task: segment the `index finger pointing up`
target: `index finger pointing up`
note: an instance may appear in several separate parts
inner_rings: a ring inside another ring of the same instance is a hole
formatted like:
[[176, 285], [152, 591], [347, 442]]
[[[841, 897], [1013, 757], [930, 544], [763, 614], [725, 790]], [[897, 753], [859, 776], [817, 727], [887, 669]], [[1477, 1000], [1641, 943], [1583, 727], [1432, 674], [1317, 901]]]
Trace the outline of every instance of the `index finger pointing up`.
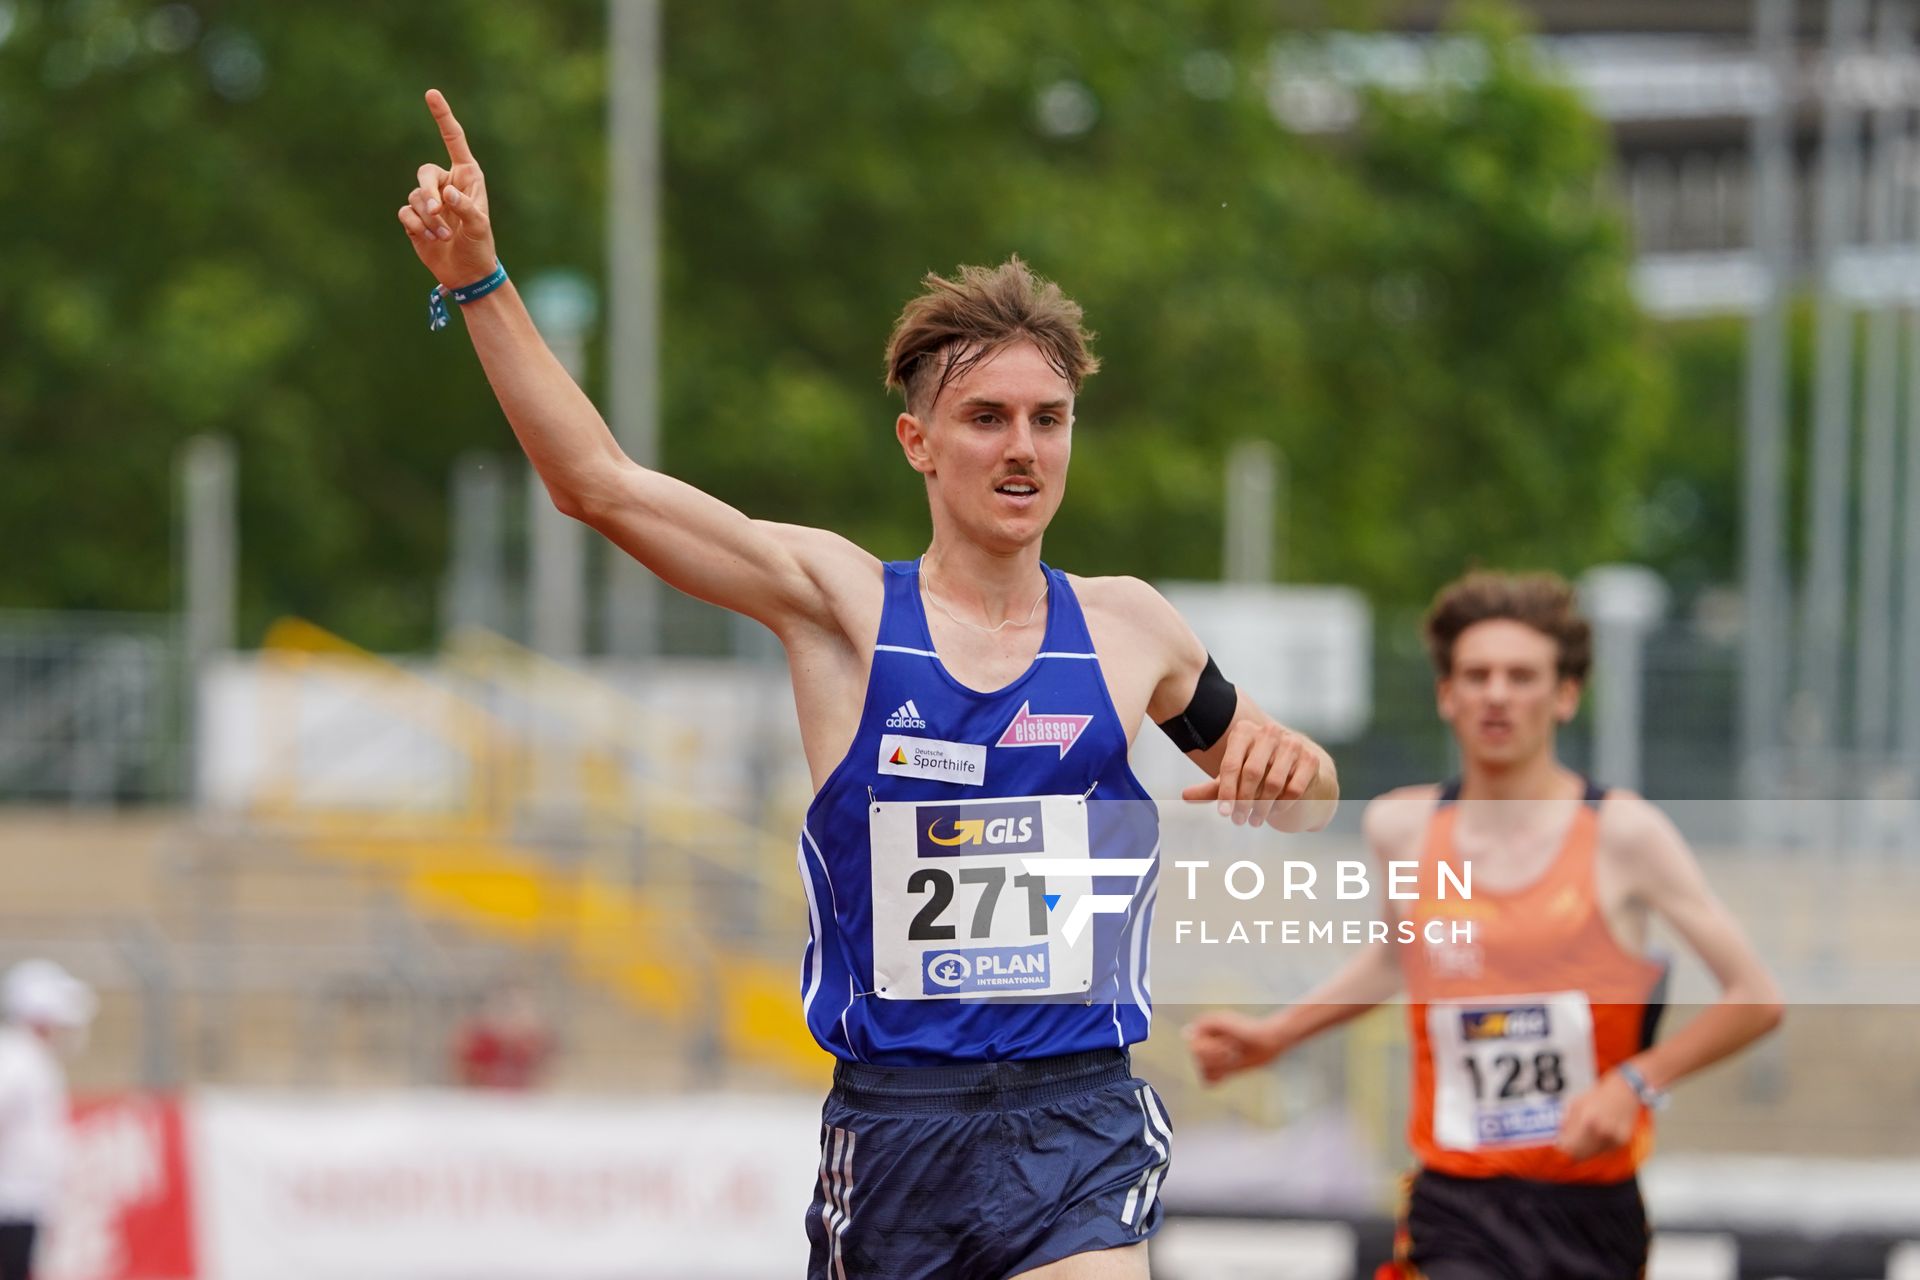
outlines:
[[455, 117], [444, 95], [438, 89], [429, 89], [426, 94], [426, 102], [438, 126], [452, 161], [456, 164], [477, 164], [469, 146], [463, 129]]

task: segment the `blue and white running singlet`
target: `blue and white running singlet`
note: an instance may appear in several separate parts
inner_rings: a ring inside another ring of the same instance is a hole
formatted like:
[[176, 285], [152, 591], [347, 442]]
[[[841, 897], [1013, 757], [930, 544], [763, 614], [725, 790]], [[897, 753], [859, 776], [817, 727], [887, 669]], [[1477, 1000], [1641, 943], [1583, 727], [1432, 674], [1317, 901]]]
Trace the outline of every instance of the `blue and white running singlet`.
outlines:
[[[1150, 1018], [1146, 947], [1158, 874], [1158, 812], [1128, 767], [1128, 743], [1067, 576], [1045, 566], [1049, 618], [1039, 654], [1025, 673], [994, 693], [975, 692], [953, 679], [935, 653], [920, 597], [918, 561], [884, 565], [884, 607], [859, 726], [851, 746], [809, 807], [798, 850], [812, 926], [801, 975], [804, 1014], [817, 1043], [841, 1059], [892, 1066], [1027, 1059], [1124, 1046], [1145, 1038]], [[1151, 866], [1143, 875], [1093, 875], [1078, 865], [1123, 858]]]

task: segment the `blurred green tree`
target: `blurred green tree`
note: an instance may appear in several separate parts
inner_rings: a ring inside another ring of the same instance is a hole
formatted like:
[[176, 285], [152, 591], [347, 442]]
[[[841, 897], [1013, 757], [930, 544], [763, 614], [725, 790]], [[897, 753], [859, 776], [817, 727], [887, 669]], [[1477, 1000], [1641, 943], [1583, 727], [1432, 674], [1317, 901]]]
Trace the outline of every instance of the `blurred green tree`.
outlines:
[[1335, 140], [1299, 138], [1277, 125], [1271, 103], [1284, 68], [1271, 11], [1227, 0], [1162, 5], [977, 7], [938, 2], [912, 10], [869, 0], [833, 6], [768, 5], [749, 32], [724, 5], [670, 9], [668, 460], [678, 472], [777, 518], [830, 521], [878, 552], [910, 555], [925, 539], [924, 503], [894, 445], [877, 375], [886, 326], [922, 271], [1021, 253], [1085, 304], [1106, 365], [1082, 396], [1068, 502], [1047, 541], [1050, 559], [1081, 571], [1206, 578], [1220, 571], [1224, 459], [1235, 438], [1264, 437], [1284, 449], [1293, 479], [1285, 562], [1297, 579], [1355, 582], [1389, 601], [1421, 598], [1472, 558], [1571, 569], [1624, 550], [1649, 441], [1660, 429], [1661, 368], [1632, 302], [1622, 222], [1603, 194], [1606, 138], [1570, 93], [1540, 73], [1500, 11], [1476, 12], [1467, 28], [1482, 55], [1479, 74], [1415, 94], [1370, 96], [1355, 129]]
[[249, 643], [275, 614], [297, 610], [374, 645], [419, 645], [431, 638], [445, 539], [447, 469], [459, 450], [504, 444], [487, 385], [460, 337], [428, 340], [425, 278], [394, 218], [420, 163], [442, 158], [421, 92], [443, 86], [501, 162], [514, 192], [500, 216], [517, 271], [559, 261], [598, 266], [603, 84], [602, 6], [583, 0], [538, 5], [178, 3], [137, 0], [0, 0], [0, 408], [0, 606], [163, 609], [174, 602], [172, 457], [183, 438], [206, 431], [234, 437], [240, 450], [243, 633]]
[[[1664, 408], [1663, 362], [1632, 306], [1624, 232], [1602, 193], [1605, 137], [1498, 16], [1473, 20], [1480, 72], [1416, 94], [1367, 96], [1355, 127], [1334, 137], [1289, 133], [1271, 107], [1287, 73], [1274, 8], [1219, 0], [1089, 6], [773, 2], [666, 6], [663, 461], [754, 515], [833, 526], [887, 557], [911, 555], [925, 542], [924, 498], [893, 442], [879, 356], [891, 320], [923, 271], [1021, 253], [1085, 304], [1107, 366], [1082, 396], [1073, 481], [1047, 557], [1072, 570], [1194, 579], [1219, 572], [1223, 462], [1237, 438], [1274, 440], [1290, 460], [1292, 502], [1283, 536], [1290, 578], [1358, 583], [1386, 603], [1417, 600], [1470, 559], [1571, 569], [1628, 550]], [[391, 218], [420, 162], [439, 158], [420, 90], [445, 88], [487, 165], [505, 257], [521, 278], [550, 263], [600, 270], [603, 217], [604, 3], [285, 6], [258, 1], [0, 0], [0, 451], [0, 540], [35, 550], [0, 569], [0, 605], [156, 608], [170, 600], [168, 460], [185, 435], [220, 430], [242, 445], [244, 607], [250, 635], [272, 614], [296, 609], [378, 647], [427, 643], [445, 548], [446, 469], [463, 449], [512, 447], [465, 343], [425, 333], [423, 276]]]

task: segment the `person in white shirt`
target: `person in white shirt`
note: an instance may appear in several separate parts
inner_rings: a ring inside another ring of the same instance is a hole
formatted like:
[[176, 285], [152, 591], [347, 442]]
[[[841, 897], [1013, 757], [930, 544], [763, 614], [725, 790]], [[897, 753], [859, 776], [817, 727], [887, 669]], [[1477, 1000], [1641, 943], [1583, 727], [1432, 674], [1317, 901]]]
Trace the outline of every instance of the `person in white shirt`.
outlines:
[[59, 1051], [75, 1044], [92, 1019], [98, 1004], [92, 988], [52, 961], [34, 959], [13, 966], [0, 991], [0, 1163], [0, 1280], [29, 1280], [35, 1237], [54, 1209], [67, 1157], [68, 1097]]

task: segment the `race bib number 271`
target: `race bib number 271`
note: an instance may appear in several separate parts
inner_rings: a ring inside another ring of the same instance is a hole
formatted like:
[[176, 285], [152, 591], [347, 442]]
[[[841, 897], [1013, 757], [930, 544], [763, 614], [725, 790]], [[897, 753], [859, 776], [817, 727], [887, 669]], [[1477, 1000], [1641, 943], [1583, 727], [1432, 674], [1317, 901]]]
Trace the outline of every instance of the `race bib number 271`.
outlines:
[[[1062, 931], [1072, 900], [1092, 890], [1092, 875], [1059, 874], [1058, 860], [1075, 860], [1091, 866], [1084, 796], [1035, 796], [985, 800], [874, 803], [870, 809], [875, 994], [886, 999], [992, 998], [1083, 995], [1091, 988], [1093, 931], [1089, 928], [1070, 944]], [[1025, 862], [1045, 858], [1050, 874], [1036, 873]]]

